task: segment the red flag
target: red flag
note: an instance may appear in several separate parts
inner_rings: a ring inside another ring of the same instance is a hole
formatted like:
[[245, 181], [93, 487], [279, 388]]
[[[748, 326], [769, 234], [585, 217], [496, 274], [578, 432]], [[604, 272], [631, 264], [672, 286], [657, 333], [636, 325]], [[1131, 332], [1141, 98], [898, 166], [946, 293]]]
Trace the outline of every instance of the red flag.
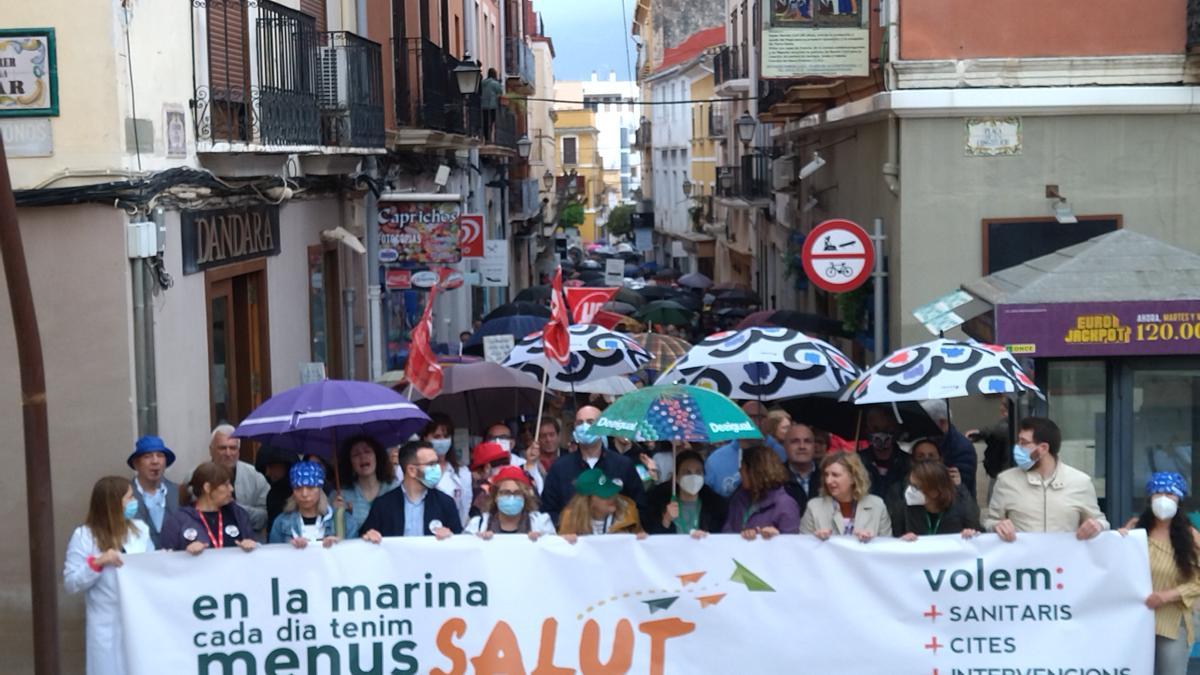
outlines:
[[432, 309], [437, 292], [437, 286], [430, 289], [428, 301], [421, 318], [412, 331], [410, 337], [409, 354], [406, 366], [406, 379], [425, 397], [431, 399], [439, 394], [443, 386], [443, 374], [442, 367], [433, 352], [430, 343], [432, 328]]
[[592, 318], [592, 323], [602, 326], [610, 330], [614, 330], [619, 323], [628, 317], [605, 310], [601, 310]]
[[566, 288], [566, 294], [567, 302], [570, 307], [573, 323], [593, 323], [594, 318], [604, 304], [608, 303], [616, 294], [618, 288], [599, 288], [586, 287], [582, 288]]
[[551, 318], [543, 329], [544, 350], [548, 358], [561, 364], [565, 364], [569, 361], [570, 339], [569, 327], [570, 321], [563, 295], [562, 274], [561, 267], [557, 267], [551, 286]]

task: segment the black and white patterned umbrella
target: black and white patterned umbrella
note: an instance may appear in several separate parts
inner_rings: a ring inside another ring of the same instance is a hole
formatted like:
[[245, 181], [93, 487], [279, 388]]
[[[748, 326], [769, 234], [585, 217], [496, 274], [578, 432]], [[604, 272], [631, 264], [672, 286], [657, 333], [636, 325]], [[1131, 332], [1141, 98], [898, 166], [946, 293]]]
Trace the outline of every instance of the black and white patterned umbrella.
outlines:
[[549, 372], [548, 388], [559, 391], [583, 390], [581, 385], [603, 379], [633, 374], [653, 358], [644, 348], [628, 336], [591, 324], [570, 325], [570, 349], [568, 362], [564, 365], [549, 359], [544, 352], [544, 341], [540, 332], [530, 335], [515, 346], [503, 365], [527, 373], [541, 381], [547, 368]]

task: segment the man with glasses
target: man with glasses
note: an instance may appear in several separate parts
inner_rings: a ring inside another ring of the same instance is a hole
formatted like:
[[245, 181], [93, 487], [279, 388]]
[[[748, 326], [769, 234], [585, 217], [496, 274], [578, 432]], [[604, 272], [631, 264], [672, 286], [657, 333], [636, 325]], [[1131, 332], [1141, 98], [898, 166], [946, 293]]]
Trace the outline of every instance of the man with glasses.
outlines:
[[1013, 450], [1014, 467], [1001, 472], [996, 480], [992, 497], [982, 524], [985, 531], [993, 531], [1004, 541], [1013, 542], [1018, 532], [1075, 532], [1079, 540], [1091, 539], [1111, 526], [1099, 508], [1091, 476], [1060, 461], [1061, 432], [1054, 422], [1046, 418], [1030, 417], [1020, 421], [1018, 441]]
[[442, 476], [438, 455], [426, 441], [412, 441], [400, 449], [400, 466], [403, 478], [400, 489], [393, 490], [377, 498], [361, 528], [363, 539], [378, 544], [384, 536], [425, 536], [432, 535], [441, 540], [462, 532], [462, 526], [454, 499], [435, 488]]

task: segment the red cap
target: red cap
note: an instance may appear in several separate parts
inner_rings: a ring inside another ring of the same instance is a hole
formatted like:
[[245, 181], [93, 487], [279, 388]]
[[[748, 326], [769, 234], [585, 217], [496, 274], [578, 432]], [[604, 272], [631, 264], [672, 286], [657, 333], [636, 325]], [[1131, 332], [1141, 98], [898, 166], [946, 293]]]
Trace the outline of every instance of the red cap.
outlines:
[[472, 459], [471, 464], [472, 469], [479, 468], [498, 460], [502, 459], [506, 459], [510, 457], [510, 453], [503, 448], [499, 443], [491, 442], [483, 442], [474, 447], [471, 454]]
[[528, 476], [519, 466], [510, 465], [500, 468], [491, 478], [489, 483], [496, 485], [505, 480], [512, 480], [520, 482], [529, 487], [533, 487], [532, 482]]

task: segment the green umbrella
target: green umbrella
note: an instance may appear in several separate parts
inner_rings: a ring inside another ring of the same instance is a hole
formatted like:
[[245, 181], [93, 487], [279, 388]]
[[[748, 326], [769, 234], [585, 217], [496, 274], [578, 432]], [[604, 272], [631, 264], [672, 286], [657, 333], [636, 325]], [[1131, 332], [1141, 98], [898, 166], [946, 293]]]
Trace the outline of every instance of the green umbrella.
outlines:
[[640, 321], [653, 324], [683, 326], [690, 325], [695, 313], [676, 302], [669, 300], [658, 300], [650, 303], [641, 308], [634, 317]]
[[684, 385], [665, 385], [648, 387], [623, 395], [607, 408], [594, 424], [595, 430], [602, 435], [618, 436], [638, 440], [682, 440], [692, 442], [716, 443], [737, 439], [761, 439], [762, 435], [752, 421], [732, 400], [717, 392], [699, 387]]

